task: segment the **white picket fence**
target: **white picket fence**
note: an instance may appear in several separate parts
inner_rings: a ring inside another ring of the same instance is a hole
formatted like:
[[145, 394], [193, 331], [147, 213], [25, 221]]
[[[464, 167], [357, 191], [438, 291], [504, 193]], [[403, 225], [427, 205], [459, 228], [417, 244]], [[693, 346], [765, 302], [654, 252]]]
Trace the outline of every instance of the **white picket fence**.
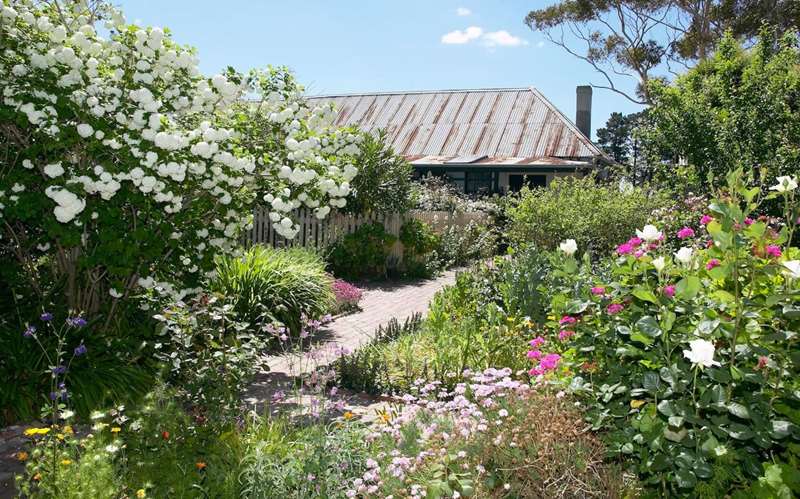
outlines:
[[[380, 215], [351, 215], [333, 212], [323, 220], [317, 219], [309, 209], [297, 209], [290, 216], [300, 224], [300, 230], [295, 238], [287, 239], [276, 233], [268, 216], [268, 208], [259, 206], [255, 208], [253, 226], [246, 236], [245, 244], [260, 244], [273, 247], [301, 247], [319, 250], [323, 250], [331, 245], [342, 236], [355, 232], [362, 225], [373, 223], [381, 223], [389, 234], [399, 236], [401, 227], [406, 219], [415, 218], [430, 224], [435, 232], [440, 232], [451, 226], [467, 226], [471, 221], [482, 222], [487, 221], [487, 214], [479, 212], [457, 213], [433, 211], [412, 211], [405, 215], [396, 214]], [[403, 249], [398, 245], [391, 251], [394, 256], [401, 257]]]

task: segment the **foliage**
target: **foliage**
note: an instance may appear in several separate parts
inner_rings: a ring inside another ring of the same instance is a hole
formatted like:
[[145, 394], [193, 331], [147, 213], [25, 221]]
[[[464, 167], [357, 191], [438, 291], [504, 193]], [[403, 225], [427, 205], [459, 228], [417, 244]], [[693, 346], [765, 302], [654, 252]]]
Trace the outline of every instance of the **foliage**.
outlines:
[[797, 104], [800, 93], [800, 51], [796, 34], [788, 33], [776, 46], [765, 31], [756, 47], [745, 51], [730, 35], [723, 39], [714, 57], [680, 77], [674, 85], [652, 84], [654, 105], [649, 111], [650, 124], [645, 131], [645, 142], [653, 155], [660, 155], [662, 150], [671, 151], [673, 161], [657, 172], [657, 180], [665, 185], [681, 184], [683, 180], [675, 177], [674, 163], [683, 157], [695, 170], [704, 190], [709, 191], [723, 181], [730, 167], [739, 167], [757, 174], [762, 185], [772, 184], [777, 176], [798, 174], [800, 161], [800, 109]]
[[[761, 463], [800, 442], [800, 401], [797, 397], [798, 351], [798, 308], [800, 268], [798, 249], [790, 247], [798, 211], [790, 181], [772, 187], [777, 192], [766, 196], [782, 202], [789, 225], [777, 227], [748, 216], [758, 209], [760, 188], [748, 188], [739, 170], [727, 176], [727, 187], [709, 206], [709, 213], [678, 236], [685, 245], [672, 257], [661, 241], [662, 232], [651, 226], [637, 231], [637, 237], [619, 246], [608, 276], [583, 277], [573, 256], [568, 253], [554, 273], [561, 283], [554, 294], [546, 334], [536, 340], [529, 356], [539, 363], [530, 374], [547, 379], [550, 371], [576, 373], [570, 388], [588, 403], [586, 414], [595, 429], [608, 431], [609, 451], [631, 458], [643, 484], [662, 494], [684, 494], [708, 482], [705, 492], [718, 498], [720, 491], [734, 491], [763, 474]], [[555, 369], [542, 365], [544, 348], [555, 352]], [[693, 245], [692, 231], [711, 244]]]
[[387, 233], [384, 226], [379, 223], [361, 225], [357, 230], [340, 238], [331, 248], [327, 259], [334, 275], [350, 280], [381, 277], [386, 275], [386, 267], [390, 249], [396, 240], [395, 236]]
[[299, 428], [283, 420], [257, 421], [250, 425], [243, 436], [246, 450], [242, 459], [240, 479], [241, 487], [240, 497], [252, 498], [275, 497], [303, 498], [308, 497], [345, 498], [351, 480], [367, 470], [366, 463], [371, 445], [366, 439], [364, 429], [356, 423], [331, 425], [317, 424]]
[[551, 267], [549, 255], [535, 248], [531, 247], [515, 254], [513, 259], [500, 262], [496, 282], [497, 295], [507, 313], [517, 317], [526, 317], [536, 324], [544, 323], [550, 299], [549, 291], [551, 286]]
[[[348, 162], [357, 149], [357, 135], [331, 127], [332, 109], [308, 107], [291, 75], [282, 70], [252, 73], [246, 77], [232, 72], [207, 78], [199, 73], [194, 51], [175, 43], [163, 29], [126, 25], [123, 15], [103, 2], [17, 2], [3, 7], [0, 19], [0, 64], [4, 97], [0, 105], [3, 166], [0, 170], [1, 245], [8, 246], [24, 280], [9, 283], [17, 295], [61, 314], [70, 310], [100, 318], [96, 328], [110, 336], [116, 327], [124, 327], [131, 298], [150, 290], [179, 299], [193, 291], [213, 265], [215, 255], [236, 247], [238, 233], [248, 222], [255, 193], [268, 193], [272, 219], [281, 234], [292, 236], [299, 227], [285, 213], [304, 202], [322, 216], [333, 206], [343, 206], [356, 170]], [[239, 102], [244, 93], [255, 95], [256, 106]]]
[[335, 297], [335, 304], [332, 312], [338, 314], [355, 311], [359, 309], [359, 302], [363, 294], [361, 289], [350, 283], [341, 279], [335, 279], [332, 285], [332, 289]]
[[513, 247], [520, 248], [530, 245], [544, 249], [554, 249], [563, 239], [575, 239], [580, 246], [598, 254], [610, 250], [617, 242], [648, 221], [653, 210], [667, 205], [667, 199], [659, 193], [649, 193], [645, 188], [633, 187], [622, 189], [615, 185], [599, 183], [590, 177], [566, 177], [552, 181], [548, 188], [532, 190], [523, 189], [517, 202], [508, 208], [509, 223], [508, 236]]
[[617, 163], [624, 166], [625, 176], [634, 183], [640, 183], [649, 179], [651, 169], [646, 161], [641, 149], [642, 147], [638, 131], [646, 119], [647, 111], [625, 115], [614, 111], [607, 121], [605, 127], [597, 128], [597, 145]]
[[494, 204], [484, 199], [474, 199], [458, 191], [455, 186], [447, 182], [445, 178], [431, 175], [427, 175], [419, 180], [417, 186], [416, 209], [426, 211], [443, 211], [451, 213], [483, 211], [491, 212]]
[[414, 192], [412, 179], [413, 167], [401, 157], [397, 155], [389, 144], [386, 132], [381, 130], [376, 134], [365, 132], [360, 147], [360, 153], [353, 159], [359, 172], [351, 184], [351, 190], [344, 211], [349, 213], [364, 214], [380, 214], [405, 213], [414, 205]]
[[247, 323], [242, 321], [231, 304], [223, 304], [215, 297], [201, 296], [187, 304], [176, 304], [155, 316], [161, 323], [155, 356], [165, 364], [165, 382], [174, 388], [174, 394], [194, 417], [217, 424], [229, 422], [239, 414], [241, 395], [260, 367], [259, 354], [266, 342]]
[[439, 236], [440, 240], [437, 250], [437, 257], [440, 262], [439, 266], [445, 268], [456, 266], [463, 266], [474, 260], [486, 259], [494, 255], [497, 250], [498, 238], [497, 231], [486, 225], [471, 220], [466, 226], [458, 226], [454, 225], [444, 228]]
[[305, 318], [319, 318], [328, 312], [334, 304], [335, 297], [332, 288], [332, 280], [325, 270], [325, 263], [319, 255], [311, 251], [298, 248], [277, 249], [261, 246], [252, 246], [241, 256], [226, 256], [218, 258], [215, 277], [209, 283], [211, 290], [221, 293], [232, 303], [238, 319], [254, 326], [275, 323], [285, 325], [293, 334], [298, 334]]
[[405, 276], [413, 278], [427, 278], [434, 274], [439, 268], [439, 264], [436, 251], [440, 245], [440, 237], [433, 231], [431, 226], [420, 220], [411, 218], [404, 222], [400, 229], [399, 239], [403, 246], [403, 258], [402, 265]]
[[[550, 41], [572, 55], [588, 63], [602, 78], [604, 84], [595, 87], [611, 90], [638, 104], [651, 104], [654, 96], [647, 83], [664, 80], [664, 74], [674, 73], [674, 65], [689, 67], [696, 62], [706, 60], [713, 52], [716, 44], [727, 30], [740, 40], [747, 40], [756, 36], [764, 24], [776, 26], [782, 32], [800, 25], [800, 8], [791, 0], [764, 2], [713, 0], [705, 2], [665, 2], [658, 0], [635, 1], [625, 0], [562, 0], [529, 13], [524, 21], [531, 29], [542, 32]], [[577, 47], [563, 35], [569, 33], [583, 49]], [[629, 92], [627, 88], [632, 82], [636, 83], [635, 92]]]
[[334, 364], [337, 383], [344, 387], [373, 394], [390, 393], [396, 390], [395, 383], [387, 372], [382, 353], [386, 344], [418, 332], [422, 326], [422, 314], [415, 314], [404, 320], [402, 326], [394, 317], [384, 326], [379, 326], [368, 342], [364, 344], [356, 351], [341, 356]]

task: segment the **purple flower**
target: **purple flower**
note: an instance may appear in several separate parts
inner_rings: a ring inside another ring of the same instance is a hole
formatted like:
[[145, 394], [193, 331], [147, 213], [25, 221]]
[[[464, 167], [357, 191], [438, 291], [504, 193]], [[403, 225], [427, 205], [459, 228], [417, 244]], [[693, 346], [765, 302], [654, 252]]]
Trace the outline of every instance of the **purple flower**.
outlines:
[[36, 327], [32, 325], [28, 325], [23, 333], [23, 337], [29, 338], [33, 337], [37, 329]]
[[66, 367], [62, 365], [58, 365], [60, 366], [53, 367], [51, 370], [53, 374], [57, 375], [64, 374], [66, 371]]
[[86, 346], [82, 343], [74, 349], [74, 356], [79, 357], [86, 354], [87, 350]]
[[45, 322], [48, 322], [52, 320], [53, 319], [53, 315], [52, 314], [48, 312], [43, 312], [45, 313], [41, 314], [40, 319]]
[[85, 319], [79, 316], [75, 316], [77, 317], [71, 317], [67, 319], [67, 325], [78, 328], [86, 326], [87, 322]]

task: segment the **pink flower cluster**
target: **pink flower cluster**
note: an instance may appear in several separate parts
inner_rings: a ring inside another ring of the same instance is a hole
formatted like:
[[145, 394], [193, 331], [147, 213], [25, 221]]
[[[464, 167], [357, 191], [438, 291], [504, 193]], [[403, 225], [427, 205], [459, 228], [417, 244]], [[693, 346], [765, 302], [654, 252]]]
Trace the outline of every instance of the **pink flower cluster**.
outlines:
[[332, 288], [335, 296], [336, 302], [339, 306], [356, 306], [362, 297], [363, 293], [361, 289], [346, 281], [341, 279], [337, 279], [332, 283]]

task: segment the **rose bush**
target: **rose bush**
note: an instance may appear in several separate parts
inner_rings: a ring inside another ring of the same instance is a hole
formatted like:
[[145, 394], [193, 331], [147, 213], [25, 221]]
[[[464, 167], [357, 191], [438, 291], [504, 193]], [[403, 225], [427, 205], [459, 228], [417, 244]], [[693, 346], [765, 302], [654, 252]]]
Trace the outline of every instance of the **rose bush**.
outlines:
[[[547, 333], [533, 340], [529, 357], [535, 362], [530, 374], [543, 379], [555, 372], [572, 374], [571, 389], [582, 396], [588, 405], [586, 413], [596, 430], [608, 430], [612, 451], [633, 458], [644, 483], [666, 494], [694, 493], [717, 497], [720, 490], [734, 490], [763, 475], [762, 464], [787, 452], [797, 454], [800, 435], [800, 400], [798, 396], [800, 300], [800, 250], [791, 246], [797, 215], [793, 178], [781, 178], [767, 197], [757, 188], [747, 188], [739, 171], [728, 175], [728, 185], [709, 206], [709, 212], [692, 226], [668, 235], [651, 225], [617, 248], [610, 275], [587, 277], [572, 255], [561, 255]], [[775, 225], [754, 216], [761, 200], [779, 198], [785, 209], [783, 225]], [[687, 245], [672, 254], [669, 239], [678, 239]]]
[[302, 98], [301, 89], [286, 70], [253, 71], [246, 76], [231, 71], [208, 78], [199, 73], [195, 51], [174, 42], [167, 30], [127, 25], [121, 13], [103, 2], [39, 2], [19, 0], [0, 8], [0, 155], [0, 244], [10, 247], [25, 282], [12, 283], [14, 293], [36, 303], [57, 301], [72, 310], [86, 312], [109, 326], [127, 298], [149, 289], [179, 299], [196, 289], [204, 274], [212, 271], [215, 254], [232, 251], [258, 194], [270, 205], [270, 217], [278, 233], [291, 238], [299, 229], [288, 213], [304, 204], [322, 218], [334, 207], [344, 206], [356, 168], [349, 163], [358, 149], [359, 135], [332, 127], [333, 110], [329, 107], [310, 107]]

